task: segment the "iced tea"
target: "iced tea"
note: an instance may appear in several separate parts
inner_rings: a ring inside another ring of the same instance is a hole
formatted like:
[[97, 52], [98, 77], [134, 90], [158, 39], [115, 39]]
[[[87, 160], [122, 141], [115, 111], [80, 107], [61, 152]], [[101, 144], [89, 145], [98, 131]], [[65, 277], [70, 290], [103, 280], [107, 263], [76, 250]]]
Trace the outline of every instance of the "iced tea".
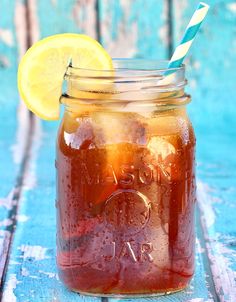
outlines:
[[[167, 106], [159, 110], [157, 105], [148, 110], [145, 106], [127, 107], [131, 110], [122, 110], [124, 100], [116, 101], [115, 105], [105, 109], [87, 104], [78, 100], [73, 108], [68, 105], [58, 133], [56, 166], [58, 175], [57, 214], [58, 231], [57, 236], [58, 251], [57, 260], [61, 279], [70, 289], [83, 293], [98, 295], [120, 295], [141, 296], [173, 292], [186, 288], [194, 272], [194, 240], [195, 168], [195, 136], [184, 106]], [[97, 97], [97, 103], [103, 102], [107, 96], [100, 93]], [[160, 101], [152, 98], [151, 103], [155, 104]]]

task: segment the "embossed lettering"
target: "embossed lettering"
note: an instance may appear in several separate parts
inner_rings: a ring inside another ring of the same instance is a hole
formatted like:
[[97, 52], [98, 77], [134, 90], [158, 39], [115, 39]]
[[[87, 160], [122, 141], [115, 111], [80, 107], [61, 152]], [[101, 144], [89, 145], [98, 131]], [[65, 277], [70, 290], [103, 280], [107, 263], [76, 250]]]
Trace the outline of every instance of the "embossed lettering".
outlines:
[[110, 244], [106, 246], [105, 245], [104, 251], [105, 249], [105, 255], [103, 252], [103, 257], [104, 257], [106, 261], [111, 261], [115, 259], [120, 259], [124, 257], [125, 257], [132, 261], [133, 262], [147, 262], [145, 261], [152, 262], [154, 260], [151, 254], [153, 250], [153, 246], [152, 243], [145, 243], [136, 245], [136, 249], [129, 241], [127, 241], [116, 243], [114, 241]]
[[131, 242], [124, 242], [124, 243], [121, 250], [119, 257], [119, 258], [124, 256], [128, 256], [129, 257], [135, 262], [137, 262], [137, 259], [130, 243]]
[[165, 165], [162, 163], [157, 163], [156, 168], [157, 175], [156, 173], [157, 180], [156, 178], [157, 183], [161, 184], [162, 182], [163, 177], [169, 181], [171, 181], [171, 177], [170, 172], [169, 165]]
[[151, 202], [146, 196], [139, 192], [135, 190], [129, 189], [119, 189], [111, 194], [107, 200], [104, 206], [104, 217], [107, 223], [107, 228], [115, 228], [116, 232], [120, 232], [123, 234], [136, 234], [142, 230], [148, 222], [150, 217], [150, 210]]
[[114, 170], [112, 166], [113, 165], [107, 165], [105, 172], [102, 176], [102, 181], [100, 181], [104, 184], [113, 183], [113, 184], [117, 184], [118, 182], [117, 183], [117, 178]]
[[[169, 183], [173, 181], [173, 177], [178, 173], [181, 173], [175, 163], [170, 161], [171, 162], [157, 162], [153, 165], [145, 162], [142, 162], [140, 166], [137, 167], [132, 164], [123, 164], [118, 167], [114, 168], [111, 164], [108, 164], [104, 167], [102, 167], [98, 164], [94, 164], [93, 167], [88, 169], [86, 163], [82, 162], [80, 166], [82, 176], [81, 179], [81, 183], [89, 185], [103, 184], [101, 185], [112, 184], [116, 185], [119, 183], [120, 187], [126, 189], [131, 189], [135, 188], [135, 184], [139, 184], [150, 185], [154, 182], [159, 185], [163, 184], [163, 179], [167, 180]], [[187, 180], [189, 176], [186, 171], [184, 176]]]
[[82, 174], [81, 182], [82, 184], [86, 184], [90, 185], [95, 184], [99, 184], [99, 165], [97, 164], [95, 164], [93, 169], [93, 173], [89, 173], [88, 169], [85, 163], [82, 163], [81, 166], [81, 176]]
[[124, 187], [130, 187], [134, 182], [135, 177], [133, 173], [134, 171], [134, 166], [132, 165], [125, 164], [121, 166], [121, 177], [120, 184]]
[[153, 258], [151, 254], [151, 253], [153, 250], [153, 248], [152, 243], [146, 243], [141, 245], [141, 251], [140, 260], [143, 261], [148, 260], [149, 262], [153, 262]]
[[144, 184], [151, 184], [151, 183], [153, 180], [153, 171], [154, 169], [152, 165], [148, 164], [144, 164], [139, 170], [139, 174], [138, 172], [139, 177], [139, 181]]

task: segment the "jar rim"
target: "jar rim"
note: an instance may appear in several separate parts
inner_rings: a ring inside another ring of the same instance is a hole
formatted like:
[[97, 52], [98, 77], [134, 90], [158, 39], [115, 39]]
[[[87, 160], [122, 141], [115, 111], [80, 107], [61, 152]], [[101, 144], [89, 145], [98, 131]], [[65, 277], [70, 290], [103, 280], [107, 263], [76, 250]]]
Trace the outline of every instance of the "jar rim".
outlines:
[[74, 67], [70, 64], [67, 69], [64, 78], [65, 89], [61, 99], [61, 103], [77, 103], [79, 102], [99, 104], [103, 103], [110, 104], [122, 101], [122, 103], [139, 102], [154, 102], [161, 105], [170, 104], [175, 106], [185, 104], [189, 102], [189, 96], [184, 93], [184, 88], [187, 83], [185, 76], [185, 64], [179, 67], [168, 69], [168, 60], [125, 58], [113, 59], [114, 70], [97, 70]]
[[183, 63], [180, 67], [168, 68], [168, 60], [149, 59], [141, 58], [112, 58], [114, 70], [103, 70], [84, 68], [77, 67], [73, 66], [73, 62], [71, 62], [67, 68], [65, 75], [65, 79], [74, 78], [96, 78], [105, 79], [110, 78], [114, 79], [119, 78], [129, 78], [131, 77], [136, 79], [146, 77], [154, 77], [163, 78], [168, 70], [168, 74], [173, 74], [177, 77], [183, 79], [185, 74], [185, 66]]

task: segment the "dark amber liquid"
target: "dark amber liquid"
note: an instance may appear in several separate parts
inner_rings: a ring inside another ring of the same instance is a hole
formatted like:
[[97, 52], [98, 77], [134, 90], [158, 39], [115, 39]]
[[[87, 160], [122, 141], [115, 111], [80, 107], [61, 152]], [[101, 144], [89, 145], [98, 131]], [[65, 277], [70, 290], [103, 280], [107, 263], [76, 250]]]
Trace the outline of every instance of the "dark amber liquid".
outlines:
[[151, 119], [140, 118], [132, 114], [115, 114], [109, 117], [98, 115], [73, 118], [70, 114], [66, 115], [59, 131], [57, 159], [58, 179], [57, 219], [58, 229], [57, 237], [58, 251], [57, 259], [60, 277], [69, 288], [83, 293], [98, 294], [142, 295], [177, 291], [187, 286], [194, 272], [194, 214], [195, 192], [194, 157], [195, 140], [192, 128], [185, 116], [180, 116], [174, 112]]

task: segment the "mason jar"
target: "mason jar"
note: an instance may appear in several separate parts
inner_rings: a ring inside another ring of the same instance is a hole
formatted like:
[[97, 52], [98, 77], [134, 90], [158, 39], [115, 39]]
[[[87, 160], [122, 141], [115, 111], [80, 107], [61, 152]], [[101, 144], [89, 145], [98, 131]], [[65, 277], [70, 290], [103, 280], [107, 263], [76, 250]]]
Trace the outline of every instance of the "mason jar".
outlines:
[[143, 297], [170, 293], [184, 289], [192, 278], [194, 271], [194, 245], [195, 241], [194, 224], [195, 190], [195, 138], [193, 129], [185, 108], [191, 99], [184, 91], [186, 84], [184, 66], [167, 72], [171, 74], [165, 78], [167, 62], [151, 60], [118, 59], [113, 61], [114, 71], [86, 70], [69, 66], [65, 75], [66, 90], [60, 99], [65, 108], [64, 115], [58, 132], [56, 165], [57, 169], [57, 261], [60, 277], [67, 287], [74, 291], [89, 295], [104, 296]]

